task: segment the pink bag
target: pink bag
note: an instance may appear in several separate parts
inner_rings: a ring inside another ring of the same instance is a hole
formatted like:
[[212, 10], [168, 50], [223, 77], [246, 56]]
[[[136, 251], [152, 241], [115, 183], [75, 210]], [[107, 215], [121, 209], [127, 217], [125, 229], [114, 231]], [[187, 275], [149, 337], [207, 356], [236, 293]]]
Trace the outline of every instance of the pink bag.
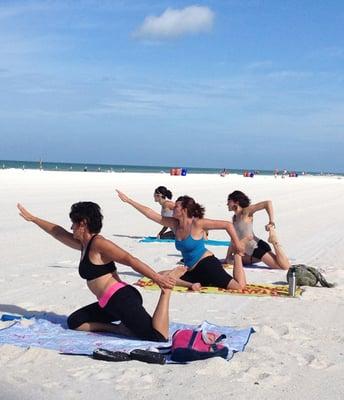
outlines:
[[171, 360], [179, 362], [183, 362], [197, 360], [201, 360], [213, 357], [221, 357], [226, 359], [228, 355], [228, 348], [219, 343], [227, 336], [214, 332], [208, 332], [201, 330], [182, 329], [176, 331], [173, 335], [172, 339]]

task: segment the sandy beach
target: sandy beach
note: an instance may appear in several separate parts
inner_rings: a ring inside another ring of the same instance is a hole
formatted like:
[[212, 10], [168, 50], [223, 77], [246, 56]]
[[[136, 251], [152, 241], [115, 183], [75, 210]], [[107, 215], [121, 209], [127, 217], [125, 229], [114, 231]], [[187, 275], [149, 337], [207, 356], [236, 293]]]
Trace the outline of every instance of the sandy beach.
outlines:
[[[121, 202], [115, 194], [115, 187], [159, 212], [159, 207], [153, 200], [153, 189], [161, 184], [167, 186], [176, 196], [188, 194], [206, 207], [206, 216], [215, 219], [232, 219], [226, 205], [227, 194], [236, 189], [246, 192], [254, 202], [271, 199], [274, 205], [277, 234], [292, 263], [304, 263], [319, 268], [329, 281], [337, 284], [335, 288], [307, 287], [300, 298], [285, 298], [207, 295], [173, 293], [170, 308], [170, 321], [197, 324], [205, 320], [217, 324], [243, 328], [251, 326], [256, 330], [243, 353], [236, 353], [230, 362], [219, 358], [182, 365], [150, 365], [134, 361], [127, 363], [105, 363], [87, 357], [61, 355], [55, 351], [38, 348], [27, 348], [4, 345], [0, 347], [0, 399], [94, 399], [175, 399], [179, 398], [208, 399], [344, 399], [344, 321], [344, 238], [343, 234], [344, 216], [341, 210], [344, 198], [344, 179], [335, 176], [327, 177], [308, 176], [282, 179], [271, 176], [256, 176], [252, 179], [236, 175], [225, 176], [198, 174], [183, 177], [164, 174], [53, 172], [34, 170], [0, 170], [1, 204], [0, 210], [1, 240], [0, 313], [34, 314], [43, 312], [67, 316], [76, 309], [95, 300], [78, 274], [79, 252], [63, 246], [35, 226], [19, 217], [16, 205], [19, 201], [35, 215], [69, 228], [71, 224], [68, 217], [71, 204], [78, 201], [90, 200], [101, 204], [104, 216], [103, 235], [144, 261], [158, 271], [174, 267], [181, 257], [172, 243], [139, 244], [138, 237], [158, 234], [160, 227], [142, 216], [130, 206]], [[246, 269], [248, 282], [286, 282], [286, 271], [256, 268]], [[255, 215], [254, 229], [257, 236], [268, 239], [263, 227], [267, 222], [267, 215], [262, 212]], [[153, 312], [159, 293], [141, 290], [147, 310]], [[122, 279], [132, 284], [139, 276], [128, 267], [117, 265]], [[229, 240], [223, 231], [211, 231], [209, 239]], [[210, 247], [217, 257], [224, 258], [226, 247]], [[1, 329], [7, 322], [0, 322]]]

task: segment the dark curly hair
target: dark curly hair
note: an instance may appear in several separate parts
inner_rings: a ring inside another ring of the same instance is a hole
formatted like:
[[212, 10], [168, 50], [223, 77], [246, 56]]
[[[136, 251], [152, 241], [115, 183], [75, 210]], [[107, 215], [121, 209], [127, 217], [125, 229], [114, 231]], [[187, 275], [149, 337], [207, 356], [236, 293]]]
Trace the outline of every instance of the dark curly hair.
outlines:
[[194, 217], [202, 219], [204, 216], [205, 212], [205, 208], [199, 204], [195, 202], [196, 201], [192, 198], [188, 196], [184, 195], [185, 196], [180, 196], [177, 200], [177, 202], [181, 202], [182, 204], [182, 208], [187, 210], [187, 216], [190, 218]]
[[86, 221], [88, 229], [91, 233], [98, 233], [101, 231], [102, 225], [103, 216], [99, 205], [95, 203], [91, 202], [79, 202], [71, 205], [71, 210], [69, 216], [73, 223], [79, 223], [82, 221]]
[[172, 192], [169, 190], [164, 186], [160, 186], [156, 188], [154, 192], [155, 194], [159, 194], [160, 195], [164, 198], [172, 199]]
[[240, 207], [245, 208], [249, 206], [251, 202], [251, 200], [242, 192], [237, 190], [228, 195], [228, 201], [231, 200], [239, 204]]

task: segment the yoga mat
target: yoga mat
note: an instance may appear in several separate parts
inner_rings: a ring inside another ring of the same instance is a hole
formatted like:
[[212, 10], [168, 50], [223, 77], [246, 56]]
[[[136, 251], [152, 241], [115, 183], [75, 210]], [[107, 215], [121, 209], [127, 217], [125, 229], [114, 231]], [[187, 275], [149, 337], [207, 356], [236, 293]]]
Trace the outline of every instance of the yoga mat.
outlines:
[[[153, 237], [149, 236], [151, 237], [146, 237], [140, 240], [139, 241], [139, 242], [146, 243], [173, 243], [176, 241], [173, 239], [159, 239], [155, 237]], [[207, 245], [212, 246], [224, 246], [228, 247], [230, 245], [230, 241], [207, 240], [206, 240], [203, 242]]]

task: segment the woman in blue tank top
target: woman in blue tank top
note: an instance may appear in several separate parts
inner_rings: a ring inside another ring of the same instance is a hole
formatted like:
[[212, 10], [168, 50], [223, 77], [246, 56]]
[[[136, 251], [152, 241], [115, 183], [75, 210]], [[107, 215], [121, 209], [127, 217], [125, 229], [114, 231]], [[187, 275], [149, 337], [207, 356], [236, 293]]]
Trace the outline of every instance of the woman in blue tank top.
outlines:
[[[246, 285], [246, 278], [242, 263], [241, 257], [244, 253], [244, 245], [239, 240], [232, 223], [227, 221], [207, 219], [204, 216], [205, 209], [188, 196], [182, 196], [178, 198], [175, 204], [172, 217], [164, 217], [153, 210], [135, 201], [128, 197], [123, 193], [117, 190], [118, 195], [121, 200], [131, 205], [148, 218], [164, 226], [170, 227], [175, 233], [176, 238], [175, 243], [176, 247], [182, 254], [187, 271], [177, 282], [178, 285], [185, 286], [193, 290], [198, 290], [203, 286], [214, 286], [227, 289], [243, 289]], [[221, 230], [225, 230], [231, 238], [232, 242], [232, 247], [235, 253], [234, 260], [233, 277], [225, 271], [220, 261], [205, 247], [204, 238], [204, 233], [209, 230]]]

